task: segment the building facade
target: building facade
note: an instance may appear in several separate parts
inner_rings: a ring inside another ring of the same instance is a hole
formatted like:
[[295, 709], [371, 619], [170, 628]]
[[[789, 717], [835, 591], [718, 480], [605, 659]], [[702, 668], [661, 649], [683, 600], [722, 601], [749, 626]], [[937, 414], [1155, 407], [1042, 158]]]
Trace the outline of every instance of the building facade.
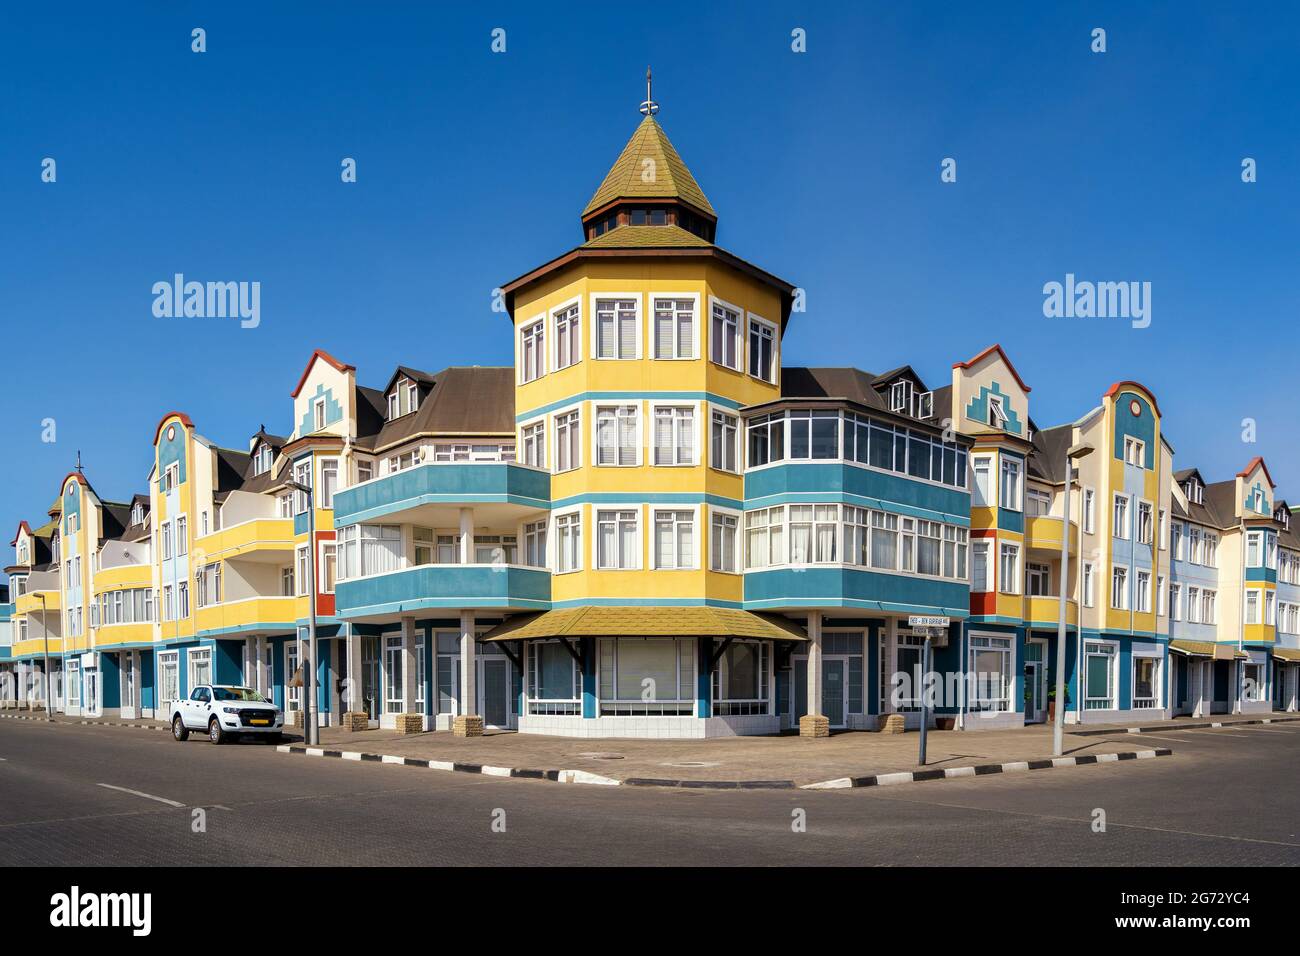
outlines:
[[[1077, 420], [1040, 430], [1031, 416], [1030, 388], [999, 345], [952, 363], [948, 380], [928, 385], [912, 365], [882, 371], [786, 366], [782, 342], [804, 313], [799, 288], [716, 244], [719, 217], [649, 107], [580, 217], [581, 243], [501, 286], [501, 333], [513, 339], [512, 367], [393, 368], [383, 384], [359, 385], [355, 367], [316, 349], [292, 384], [281, 435], [261, 427], [236, 449], [214, 444], [179, 410], [158, 420], [145, 488], [122, 501], [102, 500], [80, 469], [64, 477], [45, 523], [17, 526], [8, 600], [0, 605], [0, 665], [20, 706], [47, 699], [68, 715], [157, 718], [200, 682], [252, 685], [297, 720], [304, 712], [302, 666], [312, 665], [322, 725], [478, 734], [488, 727], [578, 737], [685, 737], [917, 727], [928, 696], [936, 724], [974, 730], [1046, 721], [1059, 703], [1069, 722], [1128, 722], [1177, 714], [1296, 709], [1300, 654], [1300, 534], [1259, 458], [1230, 480], [1207, 485], [1195, 469], [1177, 470], [1156, 396], [1137, 381], [1116, 381]], [[915, 616], [948, 621], [926, 676]], [[1065, 654], [1065, 700], [1053, 693], [1058, 652]], [[314, 627], [318, 660], [306, 661], [304, 637]]]

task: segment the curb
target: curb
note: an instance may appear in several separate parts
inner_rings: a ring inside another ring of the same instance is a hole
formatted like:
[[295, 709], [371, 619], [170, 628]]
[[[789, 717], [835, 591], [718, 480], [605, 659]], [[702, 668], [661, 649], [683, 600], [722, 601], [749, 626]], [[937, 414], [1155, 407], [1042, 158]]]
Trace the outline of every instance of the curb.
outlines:
[[1158, 749], [1001, 763], [952, 768], [892, 773], [860, 777], [844, 777], [805, 785], [800, 789], [819, 790], [887, 786], [908, 783], [1067, 767], [1132, 760], [1139, 760], [1172, 755], [1172, 750], [1167, 748]]
[[82, 720], [77, 718], [56, 718], [7, 714], [0, 713], [0, 718], [9, 719], [37, 721], [70, 725], [91, 726], [106, 726], [134, 728], [152, 730], [168, 730], [168, 727], [119, 721]]
[[1182, 730], [1218, 728], [1276, 723], [1287, 723], [1300, 721], [1300, 716], [1295, 717], [1263, 718], [1222, 721], [1208, 721], [1171, 726], [1165, 725], [1154, 725], [1111, 729], [1111, 730], [1071, 730], [1065, 731], [1075, 736], [1099, 736], [1121, 734], [1155, 733]]
[[45, 722], [52, 723], [56, 720], [47, 716], [38, 716], [11, 714], [0, 714], [0, 718], [18, 720]]
[[581, 770], [565, 770], [510, 768], [468, 763], [421, 759], [401, 756], [345, 751], [285, 744], [280, 744], [276, 749], [281, 753], [400, 765], [440, 771], [467, 773], [503, 777], [541, 780], [562, 783], [614, 786], [622, 785], [620, 781]]

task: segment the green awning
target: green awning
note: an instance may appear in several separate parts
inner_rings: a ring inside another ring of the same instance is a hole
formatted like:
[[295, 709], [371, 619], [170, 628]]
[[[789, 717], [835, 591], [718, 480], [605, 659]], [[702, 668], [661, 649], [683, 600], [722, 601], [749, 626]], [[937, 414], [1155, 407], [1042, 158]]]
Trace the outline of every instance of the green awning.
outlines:
[[482, 640], [488, 642], [558, 638], [629, 636], [644, 637], [678, 637], [701, 636], [728, 638], [751, 638], [803, 642], [808, 640], [804, 629], [797, 624], [778, 615], [703, 606], [691, 607], [582, 607], [518, 615], [508, 619], [485, 634]]

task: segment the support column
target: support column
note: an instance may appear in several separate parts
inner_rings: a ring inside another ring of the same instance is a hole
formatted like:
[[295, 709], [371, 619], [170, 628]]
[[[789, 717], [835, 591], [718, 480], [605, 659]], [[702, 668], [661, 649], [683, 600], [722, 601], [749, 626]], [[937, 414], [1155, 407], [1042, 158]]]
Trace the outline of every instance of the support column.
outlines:
[[806, 629], [809, 640], [807, 646], [807, 701], [808, 713], [799, 717], [799, 732], [801, 737], [810, 738], [818, 738], [829, 737], [829, 718], [822, 714], [823, 702], [822, 690], [824, 665], [823, 658], [822, 615], [821, 611], [809, 611], [807, 618]]
[[[477, 702], [475, 636], [475, 614], [471, 611], [461, 611], [460, 661], [460, 696], [458, 714], [453, 721], [453, 732], [455, 736], [466, 737], [483, 735], [483, 717], [477, 714]], [[462, 530], [465, 526], [467, 509], [462, 509]]]
[[396, 728], [399, 733], [408, 734], [420, 733], [424, 731], [424, 718], [417, 708], [418, 658], [417, 636], [415, 630], [415, 619], [409, 615], [401, 619], [402, 649], [402, 659], [403, 713], [396, 716]]
[[16, 688], [16, 702], [18, 709], [23, 709], [27, 703], [28, 697], [28, 665], [24, 662], [20, 661], [15, 666], [14, 673]]
[[270, 686], [270, 676], [267, 672], [265, 661], [265, 656], [266, 637], [256, 635], [253, 639], [253, 651], [254, 655], [253, 670], [254, 689], [269, 700], [274, 699]]
[[474, 554], [474, 540], [473, 511], [469, 508], [461, 508], [459, 514], [460, 540], [460, 551], [459, 560], [461, 564], [469, 564], [473, 562]]
[[349, 732], [363, 731], [369, 728], [369, 714], [361, 707], [363, 682], [361, 655], [361, 646], [362, 640], [351, 624], [346, 624], [346, 645], [347, 699], [343, 703], [343, 728]]

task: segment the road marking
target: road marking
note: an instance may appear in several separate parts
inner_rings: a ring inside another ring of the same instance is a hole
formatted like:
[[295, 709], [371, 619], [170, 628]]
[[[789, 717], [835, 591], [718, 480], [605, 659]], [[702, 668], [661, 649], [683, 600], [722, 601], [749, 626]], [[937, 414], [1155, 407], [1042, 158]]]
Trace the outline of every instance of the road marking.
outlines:
[[100, 787], [121, 792], [156, 801], [170, 806], [176, 808], [185, 807], [184, 803], [153, 795], [140, 791], [132, 789], [104, 783], [97, 783]]

